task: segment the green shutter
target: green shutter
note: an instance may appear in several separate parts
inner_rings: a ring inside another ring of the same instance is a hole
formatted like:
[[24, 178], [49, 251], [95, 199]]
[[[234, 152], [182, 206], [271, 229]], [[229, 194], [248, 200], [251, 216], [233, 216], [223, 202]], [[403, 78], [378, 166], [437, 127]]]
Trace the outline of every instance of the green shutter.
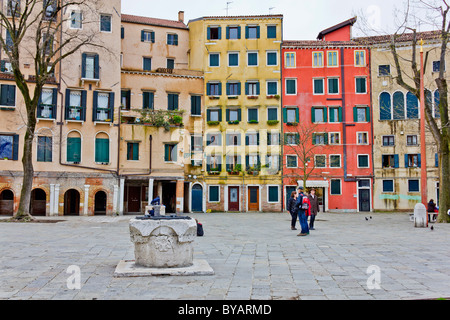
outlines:
[[103, 139], [97, 138], [95, 142], [96, 147], [95, 156], [95, 162], [100, 163], [109, 163], [109, 147], [110, 143], [109, 139]]
[[81, 138], [68, 138], [67, 141], [67, 162], [81, 162]]
[[286, 123], [287, 123], [287, 108], [283, 108], [283, 122]]
[[358, 109], [359, 108], [355, 107], [354, 106], [353, 111], [354, 122], [358, 122]]
[[314, 106], [311, 110], [311, 122], [314, 123], [316, 122], [315, 115], [315, 109]]
[[165, 157], [164, 155], [165, 162], [171, 161], [170, 160], [170, 145], [167, 145], [166, 143], [165, 148]]

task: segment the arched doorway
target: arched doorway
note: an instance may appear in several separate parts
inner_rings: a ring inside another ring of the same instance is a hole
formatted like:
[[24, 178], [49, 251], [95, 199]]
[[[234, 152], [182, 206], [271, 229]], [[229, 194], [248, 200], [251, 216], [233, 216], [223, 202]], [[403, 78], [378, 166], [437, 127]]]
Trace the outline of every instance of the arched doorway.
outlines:
[[67, 216], [78, 216], [80, 212], [80, 194], [77, 190], [73, 189], [71, 189], [66, 192], [64, 196], [64, 215]]
[[95, 195], [94, 214], [97, 215], [106, 215], [107, 207], [107, 196], [105, 192], [103, 191], [98, 191]]
[[47, 203], [46, 198], [46, 194], [44, 190], [40, 189], [34, 189], [32, 192], [31, 196], [30, 211], [31, 215], [36, 216], [46, 216], [46, 207]]
[[4, 215], [11, 216], [14, 214], [14, 193], [10, 190], [5, 190], [0, 193], [0, 215]]
[[196, 184], [192, 186], [192, 212], [203, 212], [203, 188], [200, 184]]

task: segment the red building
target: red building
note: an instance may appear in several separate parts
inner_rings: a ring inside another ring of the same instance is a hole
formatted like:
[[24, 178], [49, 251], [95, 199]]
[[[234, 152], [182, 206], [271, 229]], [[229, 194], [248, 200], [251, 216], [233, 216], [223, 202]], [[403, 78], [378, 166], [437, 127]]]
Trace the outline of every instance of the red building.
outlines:
[[353, 18], [321, 32], [316, 41], [284, 41], [282, 46], [283, 66], [283, 120], [284, 124], [283, 167], [283, 181], [285, 198], [289, 197], [291, 192], [306, 179], [306, 189], [314, 187], [317, 191], [322, 206], [321, 210], [352, 212], [371, 211], [373, 195], [372, 126], [371, 116], [370, 51], [368, 47], [351, 40], [351, 30], [357, 18]]

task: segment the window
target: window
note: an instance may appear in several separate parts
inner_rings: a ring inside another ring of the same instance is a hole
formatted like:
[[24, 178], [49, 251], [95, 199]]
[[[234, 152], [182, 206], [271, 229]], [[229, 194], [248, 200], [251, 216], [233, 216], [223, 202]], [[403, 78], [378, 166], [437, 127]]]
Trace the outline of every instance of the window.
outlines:
[[152, 69], [152, 59], [147, 57], [144, 57], [143, 60], [143, 71], [151, 71]]
[[248, 52], [247, 57], [247, 65], [250, 66], [258, 66], [258, 52]]
[[45, 18], [48, 19], [53, 19], [57, 8], [57, 1], [55, 0], [44, 0], [43, 3], [43, 9], [45, 13]]
[[16, 16], [16, 17], [20, 16], [21, 9], [20, 8], [20, 0], [8, 0], [7, 3], [7, 16]]
[[218, 53], [211, 53], [209, 56], [209, 66], [212, 67], [219, 67], [220, 65], [220, 54]]
[[37, 112], [37, 118], [40, 119], [56, 119], [57, 89], [42, 89], [41, 98], [40, 98], [38, 107]]
[[269, 107], [267, 110], [267, 120], [270, 121], [278, 121], [278, 108], [274, 107]]
[[145, 91], [142, 93], [143, 97], [143, 109], [149, 110], [153, 110], [154, 108], [154, 92]]
[[420, 192], [420, 185], [419, 180], [409, 180], [408, 183], [408, 192]]
[[394, 192], [394, 180], [383, 180], [383, 193]]
[[121, 109], [124, 110], [130, 110], [131, 104], [131, 91], [129, 90], [121, 90]]
[[312, 123], [322, 123], [327, 122], [327, 108], [323, 107], [313, 107], [311, 113], [312, 119], [311, 117]]
[[37, 140], [37, 161], [40, 162], [52, 162], [52, 137], [39, 136]]
[[141, 33], [141, 42], [154, 43], [155, 43], [155, 32], [151, 31], [142, 30]]
[[278, 203], [279, 201], [279, 186], [268, 186], [268, 202], [271, 203]]
[[399, 91], [398, 91], [393, 94], [393, 119], [396, 120], [401, 120], [405, 119], [405, 98], [403, 93]]
[[326, 166], [326, 156], [324, 155], [315, 155], [315, 167], [318, 168], [325, 168]]
[[340, 145], [341, 141], [340, 143], [340, 133], [329, 133], [329, 144], [332, 145]]
[[65, 116], [65, 120], [86, 121], [86, 99], [87, 91], [75, 91], [67, 89], [66, 92], [66, 103]]
[[392, 114], [391, 107], [392, 103], [391, 100], [391, 96], [388, 92], [384, 92], [380, 94], [379, 102], [380, 112], [380, 120], [391, 120], [392, 118]]
[[417, 168], [421, 167], [421, 155], [417, 154], [405, 154], [405, 167], [408, 168]]
[[241, 27], [239, 26], [231, 26], [227, 27], [227, 39], [235, 40], [236, 39], [241, 39]]
[[[441, 68], [441, 61], [433, 61], [433, 72], [440, 72]], [[444, 72], [445, 70], [445, 64], [444, 66]]]
[[222, 156], [220, 155], [209, 155], [211, 156], [207, 156], [207, 171], [209, 172], [213, 171], [217, 172], [221, 172], [222, 170]]
[[330, 168], [340, 168], [341, 166], [341, 155], [330, 155]]
[[370, 122], [370, 108], [365, 106], [364, 107], [360, 106], [361, 107], [354, 107], [354, 122]]
[[286, 95], [296, 95], [297, 93], [297, 79], [286, 79]]
[[329, 51], [328, 53], [328, 57], [327, 61], [328, 63], [328, 67], [337, 67], [338, 65], [338, 52], [336, 51]]
[[11, 50], [12, 52], [13, 48], [14, 44], [10, 33], [9, 30], [6, 30], [6, 36], [5, 43], [6, 47], [5, 49], [10, 52]]
[[201, 104], [201, 96], [199, 96], [191, 95], [191, 115], [194, 116], [200, 116], [202, 115]]
[[287, 145], [294, 146], [298, 145], [300, 140], [299, 133], [285, 133], [285, 144]]
[[328, 78], [328, 94], [339, 94], [339, 78]]
[[390, 65], [379, 65], [379, 76], [390, 76], [391, 73], [390, 69]]
[[222, 144], [221, 139], [222, 137], [220, 133], [208, 133], [206, 137], [206, 145], [209, 146], [221, 146]]
[[227, 109], [226, 112], [226, 121], [229, 122], [240, 122], [241, 120], [241, 109]]
[[313, 67], [323, 67], [324, 65], [323, 52], [314, 52], [313, 55]]
[[419, 117], [419, 101], [417, 97], [413, 94], [410, 92], [408, 92], [406, 98], [407, 118], [410, 119], [418, 119]]
[[165, 144], [164, 146], [165, 150], [164, 159], [165, 162], [176, 162], [177, 160], [177, 145], [173, 144]]
[[251, 123], [258, 123], [259, 118], [258, 115], [258, 109], [256, 108], [249, 108], [248, 111], [248, 122]]
[[17, 161], [18, 159], [19, 136], [17, 135], [0, 135], [0, 160], [13, 160]]
[[325, 93], [324, 88], [324, 79], [314, 79], [313, 82], [314, 90], [314, 94], [317, 95], [323, 95]]
[[366, 66], [365, 57], [365, 51], [361, 51], [357, 50], [356, 52], [355, 50], [355, 66], [360, 67], [364, 67]]
[[417, 146], [418, 144], [418, 139], [417, 135], [407, 135], [407, 145], [410, 146]]
[[114, 93], [103, 93], [94, 91], [93, 104], [93, 121], [108, 122], [113, 122], [114, 101]]
[[384, 136], [382, 137], [383, 141], [382, 142], [383, 146], [394, 146], [395, 144], [395, 136]]
[[277, 26], [267, 26], [267, 38], [270, 39], [276, 39], [277, 37]]
[[284, 116], [283, 114], [284, 119], [284, 122], [289, 124], [290, 123], [299, 123], [299, 112], [298, 108], [287, 108], [283, 109]]
[[208, 186], [209, 190], [208, 194], [209, 194], [208, 202], [212, 203], [215, 202], [220, 202], [220, 186]]
[[286, 53], [285, 56], [285, 67], [288, 68], [294, 68], [296, 67], [296, 63], [295, 58], [296, 54], [294, 53]]
[[356, 93], [360, 94], [364, 94], [367, 93], [367, 79], [365, 78], [358, 77], [355, 79], [356, 83]]
[[398, 155], [382, 155], [382, 167], [385, 168], [399, 168], [399, 159]]
[[109, 150], [110, 146], [110, 142], [109, 138], [96, 138], [95, 141], [95, 161], [96, 163], [105, 164], [109, 164], [110, 158], [110, 152]]
[[53, 51], [54, 36], [47, 33], [44, 33], [42, 36], [42, 41], [43, 41], [42, 45], [44, 49], [44, 54], [47, 55], [51, 55]]
[[220, 40], [221, 38], [221, 27], [216, 26], [212, 26], [207, 28], [207, 39], [210, 40]]
[[266, 160], [266, 165], [269, 170], [279, 172], [280, 168], [280, 156], [278, 155], [267, 155]]
[[331, 123], [335, 123], [342, 122], [342, 108], [340, 107], [330, 107], [329, 110], [329, 122]]
[[241, 144], [241, 134], [239, 133], [228, 133], [226, 136], [226, 146], [240, 146]]
[[246, 26], [246, 39], [259, 39], [260, 37], [260, 27], [258, 26]]
[[278, 133], [274, 133], [268, 132], [267, 135], [267, 145], [270, 146], [276, 146], [280, 145], [280, 134]]
[[95, 54], [88, 54], [84, 53], [83, 55], [82, 53], [82, 78], [85, 79], [99, 80], [100, 79], [99, 74], [100, 69], [99, 64], [99, 55]]
[[167, 45], [171, 45], [178, 46], [178, 35], [176, 34], [167, 34]]
[[256, 81], [254, 82], [247, 82], [246, 85], [246, 95], [249, 96], [259, 96], [260, 94], [260, 83]]
[[268, 51], [266, 55], [267, 59], [267, 66], [277, 66], [278, 64], [278, 52], [274, 51]]
[[168, 110], [178, 110], [179, 104], [179, 94], [175, 93], [169, 93], [168, 96]]
[[368, 135], [368, 133], [366, 132], [358, 132], [357, 135], [357, 144], [360, 145], [365, 145], [369, 144]]
[[246, 139], [246, 146], [258, 146], [259, 144], [259, 133], [253, 132], [255, 133], [247, 133], [245, 137]]
[[82, 18], [83, 20], [82, 12], [80, 11], [73, 11], [71, 12], [70, 27], [72, 29], [82, 29]]
[[100, 31], [103, 32], [111, 32], [112, 30], [112, 17], [111, 15], [101, 14], [100, 17]]
[[219, 96], [222, 94], [222, 90], [221, 83], [208, 83], [207, 86], [207, 95], [210, 96]]
[[236, 155], [226, 156], [226, 170], [227, 172], [238, 171], [242, 171], [242, 166], [241, 157]]
[[358, 168], [369, 168], [369, 155], [358, 155]]
[[127, 160], [130, 161], [138, 161], [139, 159], [139, 143], [135, 142], [128, 142], [127, 145]]
[[273, 96], [271, 95], [277, 95], [278, 93], [278, 82], [276, 81], [267, 81], [267, 95]]
[[326, 133], [314, 133], [313, 136], [313, 145], [324, 145], [328, 144], [328, 134]]
[[13, 107], [15, 107], [16, 103], [16, 86], [14, 85], [8, 85], [2, 84], [0, 87], [1, 92], [0, 93], [0, 106]]
[[333, 195], [341, 195], [341, 180], [339, 179], [335, 179], [331, 180], [331, 187], [330, 194]]
[[241, 95], [241, 83], [239, 82], [229, 82], [231, 83], [227, 83], [227, 96], [237, 96]]
[[68, 137], [67, 140], [67, 162], [72, 163], [80, 163], [81, 161], [81, 137]]
[[287, 155], [286, 158], [286, 167], [289, 168], [296, 168], [298, 167], [297, 162], [298, 159], [296, 155]]
[[222, 113], [221, 109], [208, 109], [207, 112], [207, 121], [210, 122], [218, 122], [222, 121]]
[[175, 69], [175, 59], [169, 58], [167, 60], [167, 69]]
[[238, 67], [239, 65], [239, 53], [228, 53], [228, 66], [231, 67]]

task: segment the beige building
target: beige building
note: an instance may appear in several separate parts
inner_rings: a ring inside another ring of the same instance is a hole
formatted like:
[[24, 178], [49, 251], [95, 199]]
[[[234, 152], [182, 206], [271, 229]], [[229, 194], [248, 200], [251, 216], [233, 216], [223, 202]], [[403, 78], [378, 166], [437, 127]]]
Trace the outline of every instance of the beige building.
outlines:
[[159, 196], [168, 213], [190, 212], [192, 208], [191, 199], [193, 183], [192, 177], [201, 178], [203, 158], [203, 73], [188, 70], [189, 33], [188, 27], [184, 23], [184, 13], [180, 11], [178, 21], [166, 20], [126, 15], [122, 14], [122, 52], [120, 150], [121, 205], [125, 213], [134, 213], [143, 212], [147, 204]]
[[[420, 109], [420, 103], [414, 95], [398, 85], [395, 79], [397, 75], [394, 59], [389, 47], [390, 37], [376, 37], [362, 40], [371, 42], [371, 69], [373, 101], [374, 141], [373, 149], [374, 157], [374, 211], [411, 211], [417, 203], [421, 203], [421, 167], [426, 159], [428, 182], [428, 201], [433, 198], [436, 203], [439, 198], [439, 177], [437, 148], [431, 133], [427, 130], [426, 134], [427, 148], [427, 155], [421, 154]], [[435, 81], [441, 68], [439, 55], [440, 49], [440, 40], [431, 33], [423, 33], [418, 35], [419, 39], [423, 38], [425, 42], [424, 49], [425, 54], [429, 53], [425, 74], [425, 84], [427, 99], [433, 102], [433, 115], [439, 122], [439, 94]], [[410, 61], [412, 56], [411, 35], [405, 35], [398, 41], [397, 48], [402, 68], [406, 73], [402, 76], [406, 82], [413, 87], [411, 66]], [[419, 60], [419, 47], [416, 54]]]
[[[118, 211], [119, 190], [118, 169], [118, 137], [120, 86], [120, 43], [117, 39], [120, 32], [120, 22], [121, 0], [104, 1], [89, 1], [84, 5], [67, 7], [62, 14], [58, 13], [55, 19], [63, 21], [58, 39], [54, 39], [54, 48], [68, 39], [72, 39], [66, 52], [79, 41], [91, 37], [96, 46], [86, 45], [67, 58], [57, 67], [53, 78], [45, 86], [37, 112], [38, 121], [33, 149], [33, 161], [35, 176], [32, 197], [32, 215], [78, 215], [111, 214]], [[26, 126], [24, 119], [25, 108], [21, 93], [15, 85], [7, 55], [2, 51], [0, 81], [2, 98], [0, 104], [0, 214], [11, 214], [17, 210], [19, 201], [23, 172], [21, 160], [23, 156], [23, 142]], [[20, 65], [22, 72], [28, 79], [30, 88], [33, 88], [34, 62], [27, 49], [33, 44], [35, 34], [30, 30], [23, 43]], [[7, 13], [9, 1], [3, 1], [3, 10]], [[7, 30], [2, 30], [3, 38], [8, 40]], [[34, 9], [41, 12], [40, 6]]]

